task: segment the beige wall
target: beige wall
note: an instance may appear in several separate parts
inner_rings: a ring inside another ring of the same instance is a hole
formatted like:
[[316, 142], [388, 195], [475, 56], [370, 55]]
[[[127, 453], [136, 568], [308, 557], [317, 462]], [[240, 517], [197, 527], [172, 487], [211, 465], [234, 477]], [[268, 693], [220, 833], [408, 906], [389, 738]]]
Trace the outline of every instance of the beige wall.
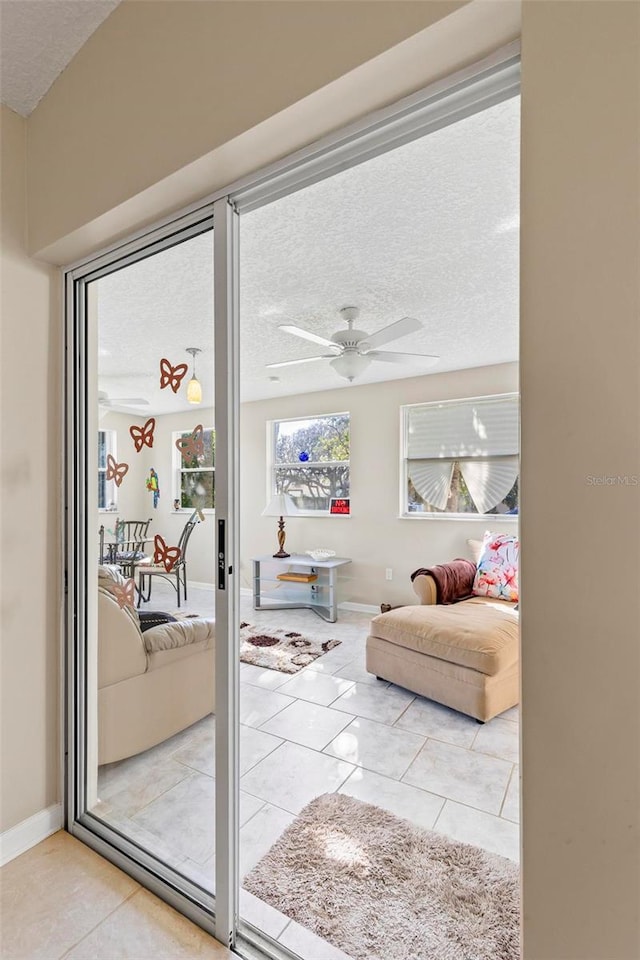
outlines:
[[[406, 2], [402, 0], [355, 0], [294, 2], [219, 0], [204, 3], [191, 0], [125, 0], [90, 38], [33, 113], [29, 122], [29, 154], [30, 226], [33, 249], [38, 251], [154, 184], [444, 16], [467, 2]], [[240, 174], [235, 170], [226, 182]]]
[[640, 734], [640, 486], [590, 485], [588, 476], [625, 475], [640, 477], [639, 175], [640, 137], [640, 6], [636, 3], [525, 3], [522, 48], [522, 308], [521, 331], [522, 436], [522, 517], [524, 948], [526, 960], [631, 960], [640, 956], [640, 860], [638, 843]]
[[[638, 3], [526, 1], [523, 14], [522, 347], [523, 450], [524, 874], [524, 955], [527, 960], [633, 960], [639, 955], [637, 830], [638, 826], [638, 586], [639, 512], [633, 488], [587, 485], [586, 475], [640, 473], [638, 462], [638, 83]], [[10, 488], [12, 505], [28, 506], [34, 524], [7, 539], [40, 587], [42, 600], [35, 602], [14, 572], [8, 579], [10, 601], [3, 638], [3, 664], [8, 689], [2, 711], [21, 736], [11, 735], [5, 748], [4, 822], [7, 826], [49, 802], [55, 794], [55, 716], [57, 646], [56, 551], [57, 450], [55, 312], [48, 308], [50, 276], [24, 257], [21, 167], [23, 123], [5, 116], [3, 175], [11, 180], [10, 215], [3, 250], [13, 303], [25, 325], [9, 335], [10, 359], [3, 358], [3, 388], [15, 395], [20, 348], [27, 345], [39, 415], [46, 409], [51, 422], [37, 437], [54, 454], [48, 470], [26, 485], [33, 499], [25, 504], [19, 483]], [[149, 169], [147, 200], [155, 177], [185, 159], [175, 155], [173, 126], [184, 106], [179, 97], [148, 82], [154, 67], [148, 52], [166, 20], [161, 14], [153, 21], [153, 37], [112, 35], [109, 51], [95, 51], [64, 73], [51, 92], [52, 106], [43, 101], [31, 120], [32, 250], [57, 241], [70, 229], [84, 250], [105, 238], [90, 219], [140, 188], [140, 170]], [[455, 69], [464, 53], [479, 56], [490, 34], [471, 30], [463, 8], [446, 21], [462, 23], [462, 33], [437, 42], [431, 56], [424, 53], [438, 29], [416, 39], [410, 73], [380, 60], [366, 65], [367, 89], [359, 88], [351, 76], [333, 86], [335, 114], [342, 121], [373, 105], [367, 95], [372, 88], [378, 104], [394, 100], [398, 82], [427, 83], [436, 59], [439, 71]], [[259, 75], [249, 64], [228, 105], [273, 81], [274, 70]], [[261, 124], [263, 154], [275, 157], [292, 131]], [[155, 196], [158, 214], [178, 205], [186, 196], [165, 183]], [[299, 103], [299, 137], [313, 130], [314, 95]], [[119, 61], [135, 45], [136, 76], [128, 65], [126, 100], [120, 87]], [[27, 464], [31, 456], [13, 417], [9, 442]], [[183, 45], [184, 58], [168, 72], [194, 77], [198, 66]], [[503, 31], [514, 5], [499, 3], [492, 6]], [[376, 4], [372, 4], [358, 34], [376, 30]], [[105, 76], [120, 93], [113, 110]], [[316, 47], [331, 62], [333, 42]], [[149, 217], [149, 205], [139, 204], [139, 221]], [[207, 118], [211, 102], [200, 104], [199, 117]], [[97, 139], [101, 154], [93, 156], [89, 141]], [[110, 228], [121, 231], [123, 221], [113, 218]]]
[[[240, 476], [241, 480], [241, 586], [251, 587], [251, 557], [276, 551], [276, 519], [259, 515], [267, 503], [267, 424], [269, 420], [349, 411], [351, 419], [351, 517], [298, 517], [287, 520], [287, 551], [301, 553], [315, 547], [329, 547], [340, 556], [352, 557], [352, 564], [341, 572], [339, 600], [379, 606], [380, 602], [412, 603], [415, 599], [410, 583], [410, 573], [415, 569], [469, 554], [467, 538], [482, 538], [485, 529], [517, 532], [517, 521], [399, 519], [400, 405], [405, 404], [518, 391], [517, 363], [343, 388], [244, 404], [241, 408]], [[385, 581], [385, 568], [393, 569], [393, 581]]]
[[0, 831], [59, 800], [58, 755], [59, 708], [58, 681], [60, 610], [60, 515], [61, 461], [60, 374], [61, 340], [54, 307], [59, 288], [55, 271], [30, 259], [26, 252], [26, 122], [3, 105], [2, 110], [1, 173], [2, 335], [0, 356], [2, 491], [0, 499], [2, 572], [0, 578], [2, 616], [1, 655], [1, 745], [2, 779], [0, 806]]

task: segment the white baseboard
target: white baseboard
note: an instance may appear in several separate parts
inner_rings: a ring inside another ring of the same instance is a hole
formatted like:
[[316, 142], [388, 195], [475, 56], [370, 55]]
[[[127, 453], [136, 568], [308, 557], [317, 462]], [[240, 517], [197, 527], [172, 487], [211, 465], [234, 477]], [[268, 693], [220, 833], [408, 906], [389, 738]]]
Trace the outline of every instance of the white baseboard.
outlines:
[[348, 611], [365, 613], [370, 614], [378, 614], [380, 611], [380, 607], [375, 605], [365, 604], [354, 602], [343, 602], [338, 604], [338, 609]]
[[0, 834], [0, 866], [4, 865], [62, 828], [63, 824], [63, 813], [62, 804], [57, 803], [37, 813]]

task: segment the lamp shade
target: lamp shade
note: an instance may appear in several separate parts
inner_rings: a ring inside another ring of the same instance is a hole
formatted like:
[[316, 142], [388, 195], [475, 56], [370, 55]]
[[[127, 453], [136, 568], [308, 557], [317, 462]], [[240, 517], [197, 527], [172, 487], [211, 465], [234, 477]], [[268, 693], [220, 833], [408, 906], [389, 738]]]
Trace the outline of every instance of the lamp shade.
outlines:
[[262, 512], [262, 516], [267, 516], [282, 517], [286, 516], [297, 515], [299, 511], [292, 499], [289, 495], [280, 493], [273, 496], [271, 500]]
[[188, 381], [187, 390], [187, 399], [189, 403], [198, 404], [202, 402], [202, 389], [200, 381], [194, 376]]

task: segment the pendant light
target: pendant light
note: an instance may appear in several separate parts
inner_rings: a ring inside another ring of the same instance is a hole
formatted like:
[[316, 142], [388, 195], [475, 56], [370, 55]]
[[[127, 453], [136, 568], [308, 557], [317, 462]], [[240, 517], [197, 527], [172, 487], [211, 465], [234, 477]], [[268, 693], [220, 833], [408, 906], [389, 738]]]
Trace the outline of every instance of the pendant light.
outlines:
[[186, 352], [192, 355], [193, 359], [193, 371], [192, 376], [187, 385], [187, 399], [190, 404], [199, 404], [202, 400], [202, 387], [200, 382], [196, 377], [196, 369], [195, 365], [196, 355], [203, 351], [199, 348], [186, 348]]

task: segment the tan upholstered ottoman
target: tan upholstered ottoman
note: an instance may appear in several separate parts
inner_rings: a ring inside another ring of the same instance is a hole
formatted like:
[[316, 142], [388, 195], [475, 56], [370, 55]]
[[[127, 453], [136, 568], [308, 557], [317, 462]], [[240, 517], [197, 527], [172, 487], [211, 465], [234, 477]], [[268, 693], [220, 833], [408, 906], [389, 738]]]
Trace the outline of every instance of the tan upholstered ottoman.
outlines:
[[513, 604], [498, 600], [476, 597], [456, 604], [399, 607], [372, 619], [366, 647], [366, 668], [370, 673], [483, 721], [488, 720], [519, 702], [519, 633], [518, 612]]

